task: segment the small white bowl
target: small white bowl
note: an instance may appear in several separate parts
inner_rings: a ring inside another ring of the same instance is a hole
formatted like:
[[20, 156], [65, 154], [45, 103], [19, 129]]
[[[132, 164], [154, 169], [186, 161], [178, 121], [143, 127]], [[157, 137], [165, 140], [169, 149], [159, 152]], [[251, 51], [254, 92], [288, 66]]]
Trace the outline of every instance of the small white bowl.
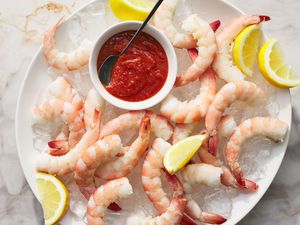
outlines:
[[124, 22], [114, 25], [106, 30], [99, 38], [96, 42], [91, 53], [89, 63], [89, 70], [91, 79], [96, 89], [106, 101], [117, 107], [129, 110], [139, 110], [149, 108], [157, 104], [165, 98], [169, 93], [172, 89], [176, 79], [177, 71], [177, 59], [175, 51], [173, 47], [166, 37], [157, 29], [151, 25], [147, 25], [142, 31], [150, 35], [158, 41], [161, 45], [165, 51], [167, 56], [168, 62], [168, 72], [167, 79], [164, 85], [159, 92], [150, 98], [142, 101], [135, 102], [131, 102], [125, 101], [116, 97], [112, 95], [108, 92], [100, 81], [98, 77], [97, 70], [97, 61], [99, 52], [103, 45], [109, 38], [118, 33], [125, 31], [136, 30], [140, 27], [142, 23], [134, 21], [130, 21], [128, 22]]

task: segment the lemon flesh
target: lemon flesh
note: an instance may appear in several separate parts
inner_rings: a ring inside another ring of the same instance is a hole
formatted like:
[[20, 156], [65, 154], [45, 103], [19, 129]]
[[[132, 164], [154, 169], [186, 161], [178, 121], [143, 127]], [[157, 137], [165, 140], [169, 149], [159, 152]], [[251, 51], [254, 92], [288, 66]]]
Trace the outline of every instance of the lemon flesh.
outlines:
[[269, 82], [275, 86], [282, 88], [291, 88], [300, 85], [300, 80], [292, 70], [290, 65], [287, 64], [284, 58], [283, 54], [279, 48], [277, 43], [277, 39], [273, 38], [266, 42], [262, 47], [259, 53], [258, 60], [259, 64], [259, 68], [262, 74]]
[[261, 38], [262, 34], [261, 27], [260, 25], [251, 25], [246, 28], [239, 34], [234, 42], [233, 53], [233, 58], [234, 62], [239, 69], [247, 76], [251, 77], [253, 73], [252, 69], [254, 65], [257, 58], [257, 55]]
[[39, 200], [42, 206], [44, 214], [45, 225], [51, 225], [57, 223], [64, 215], [68, 208], [68, 198], [69, 200], [68, 192], [64, 184], [55, 177], [44, 173], [36, 173], [36, 181], [37, 187], [39, 194]]
[[148, 15], [155, 4], [157, 2], [154, 0], [110, 0], [110, 6], [115, 16], [121, 21], [132, 20], [144, 21]]
[[166, 169], [170, 174], [174, 174], [179, 170], [185, 166], [191, 159], [201, 146], [203, 142], [206, 138], [206, 135], [195, 135], [182, 140], [173, 145], [166, 153], [164, 157], [164, 166]]

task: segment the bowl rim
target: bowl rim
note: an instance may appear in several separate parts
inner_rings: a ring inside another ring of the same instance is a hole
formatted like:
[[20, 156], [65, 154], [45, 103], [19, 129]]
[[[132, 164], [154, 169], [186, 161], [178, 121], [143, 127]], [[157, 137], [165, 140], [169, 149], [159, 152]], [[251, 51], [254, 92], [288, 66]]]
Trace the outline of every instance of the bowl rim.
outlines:
[[168, 73], [167, 78], [164, 84], [160, 90], [153, 96], [147, 99], [142, 101], [132, 102], [123, 100], [116, 97], [111, 94], [105, 89], [103, 85], [99, 80], [97, 73], [97, 61], [99, 52], [104, 43], [111, 37], [114, 35], [124, 31], [137, 30], [143, 22], [137, 21], [125, 21], [113, 25], [108, 28], [99, 36], [94, 44], [92, 51], [90, 55], [89, 64], [89, 72], [93, 85], [97, 91], [106, 101], [115, 106], [127, 110], [140, 110], [149, 108], [161, 102], [171, 91], [175, 83], [177, 74], [177, 57], [174, 48], [165, 35], [151, 24], [147, 24], [143, 31], [151, 36], [160, 43], [164, 50], [167, 56], [168, 62]]

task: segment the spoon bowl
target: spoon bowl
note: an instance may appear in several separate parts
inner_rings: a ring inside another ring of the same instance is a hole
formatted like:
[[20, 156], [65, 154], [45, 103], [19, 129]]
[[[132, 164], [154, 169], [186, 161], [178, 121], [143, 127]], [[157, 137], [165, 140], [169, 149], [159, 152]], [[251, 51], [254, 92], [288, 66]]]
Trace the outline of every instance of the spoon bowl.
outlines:
[[100, 68], [98, 72], [99, 74], [99, 78], [102, 83], [107, 86], [108, 85], [109, 85], [111, 78], [111, 71], [114, 65], [117, 61], [119, 57], [119, 55], [110, 55], [110, 56], [106, 58], [102, 65], [101, 64]]

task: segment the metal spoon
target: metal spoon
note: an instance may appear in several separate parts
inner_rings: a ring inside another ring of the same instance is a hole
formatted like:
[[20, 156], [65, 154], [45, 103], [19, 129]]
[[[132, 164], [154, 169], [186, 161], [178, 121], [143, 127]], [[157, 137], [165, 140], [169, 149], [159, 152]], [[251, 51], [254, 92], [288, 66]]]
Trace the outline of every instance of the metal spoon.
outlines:
[[98, 76], [100, 80], [104, 85], [108, 85], [110, 83], [111, 77], [111, 72], [112, 68], [117, 61], [119, 57], [125, 53], [129, 48], [143, 29], [147, 24], [153, 15], [159, 7], [163, 1], [164, 0], [159, 0], [155, 5], [148, 16], [139, 29], [135, 34], [126, 47], [120, 54], [116, 55], [111, 55], [106, 58], [100, 67], [98, 71]]

